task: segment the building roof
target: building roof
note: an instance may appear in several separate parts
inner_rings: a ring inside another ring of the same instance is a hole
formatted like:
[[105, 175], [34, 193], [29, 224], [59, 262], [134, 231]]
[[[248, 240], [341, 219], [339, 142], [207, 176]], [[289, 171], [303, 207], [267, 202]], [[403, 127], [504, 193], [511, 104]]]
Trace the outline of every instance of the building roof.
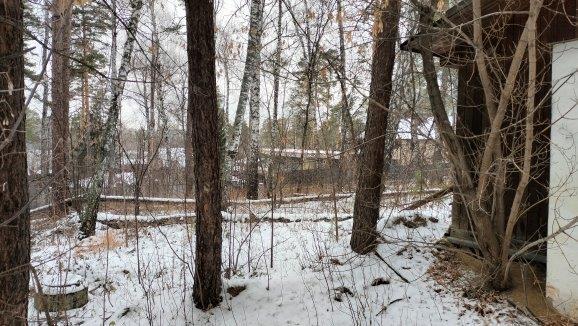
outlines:
[[283, 157], [289, 157], [300, 158], [303, 152], [303, 157], [309, 159], [313, 158], [318, 159], [340, 159], [341, 151], [331, 151], [312, 149], [308, 149], [304, 150], [296, 148], [282, 148], [284, 149], [276, 148], [261, 148], [260, 150], [262, 155], [269, 156], [272, 152], [276, 155]]
[[[472, 0], [463, 0], [445, 11], [444, 16], [440, 15], [436, 16], [434, 25], [437, 29], [436, 34], [433, 38], [432, 51], [436, 56], [449, 59], [464, 58], [468, 58], [472, 53], [472, 49], [463, 39], [460, 34], [461, 31], [471, 38], [473, 15]], [[523, 11], [528, 10], [529, 0], [481, 0], [481, 6], [482, 16], [486, 16], [501, 11]], [[421, 34], [419, 33], [411, 36], [400, 45], [401, 49], [405, 51], [420, 52], [419, 42]]]

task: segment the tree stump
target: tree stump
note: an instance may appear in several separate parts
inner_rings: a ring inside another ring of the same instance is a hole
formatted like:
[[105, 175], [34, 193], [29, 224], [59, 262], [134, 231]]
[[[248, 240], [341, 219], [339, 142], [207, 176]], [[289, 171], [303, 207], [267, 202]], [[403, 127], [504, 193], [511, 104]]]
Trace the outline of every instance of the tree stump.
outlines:
[[88, 303], [88, 288], [81, 276], [74, 274], [69, 274], [65, 276], [52, 275], [47, 277], [42, 281], [42, 294], [36, 292], [34, 303], [35, 308], [39, 311], [47, 311], [51, 312], [68, 310], [82, 307], [83, 306]]

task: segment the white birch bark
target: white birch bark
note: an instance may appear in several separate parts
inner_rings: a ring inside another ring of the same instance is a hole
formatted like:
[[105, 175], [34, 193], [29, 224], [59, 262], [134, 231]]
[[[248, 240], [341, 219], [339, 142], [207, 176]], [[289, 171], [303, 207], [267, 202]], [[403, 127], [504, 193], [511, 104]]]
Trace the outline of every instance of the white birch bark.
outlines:
[[230, 144], [228, 150], [230, 159], [236, 156], [240, 142], [241, 130], [242, 122], [245, 114], [245, 110], [249, 96], [249, 92], [253, 87], [255, 80], [255, 73], [258, 68], [257, 58], [260, 47], [262, 30], [263, 8], [263, 2], [260, 0], [251, 0], [250, 17], [249, 36], [244, 72], [241, 84], [241, 88], [233, 127], [233, 132]]
[[142, 9], [142, 0], [131, 0], [130, 5], [132, 10], [129, 22], [127, 28], [127, 39], [124, 45], [123, 54], [120, 67], [118, 73], [118, 78], [112, 80], [111, 85], [111, 89], [107, 96], [106, 104], [110, 105], [104, 131], [97, 148], [101, 149], [100, 161], [97, 165], [97, 169], [85, 196], [86, 205], [81, 215], [81, 232], [80, 237], [87, 237], [94, 234], [96, 221], [96, 216], [98, 211], [105, 173], [110, 167], [115, 150], [116, 140], [117, 126], [119, 118], [121, 99], [126, 81], [135, 41], [136, 34]]
[[[261, 46], [262, 28], [263, 30], [261, 19], [259, 20], [256, 32], [254, 36], [255, 46], [254, 50], [252, 54], [254, 59], [253, 65], [252, 78], [250, 93], [250, 118], [249, 122], [250, 132], [250, 152], [248, 158], [247, 199], [257, 199], [259, 182], [258, 177], [258, 169], [260, 146], [259, 142], [260, 106], [260, 92]], [[262, 17], [263, 13], [263, 4], [259, 2], [259, 16]]]

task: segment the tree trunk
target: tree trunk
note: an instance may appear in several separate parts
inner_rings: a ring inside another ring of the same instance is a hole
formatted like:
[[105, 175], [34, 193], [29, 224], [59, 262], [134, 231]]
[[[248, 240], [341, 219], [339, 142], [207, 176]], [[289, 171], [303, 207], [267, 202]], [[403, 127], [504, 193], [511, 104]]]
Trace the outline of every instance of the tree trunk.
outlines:
[[[112, 90], [112, 84], [117, 77], [117, 37], [118, 33], [117, 28], [118, 23], [116, 18], [117, 10], [117, 0], [111, 0], [111, 44], [109, 76], [110, 76], [108, 87]], [[111, 165], [118, 164], [119, 171], [122, 173], [122, 156], [123, 158], [122, 148], [119, 147], [117, 151], [113, 155]], [[108, 175], [109, 185], [113, 185], [115, 173], [114, 169], [109, 169]], [[119, 116], [119, 124], [117, 138], [118, 143], [122, 138], [121, 134], [122, 130], [122, 122]], [[99, 153], [98, 149], [92, 146], [94, 148], [93, 153], [93, 162], [97, 161]], [[122, 195], [124, 196], [124, 180], [121, 184]], [[100, 104], [98, 110], [100, 110], [102, 104]]]
[[355, 138], [353, 122], [349, 108], [349, 103], [346, 83], [347, 79], [346, 70], [346, 58], [345, 39], [343, 21], [345, 18], [345, 12], [342, 4], [342, 0], [338, 0], [337, 3], [338, 16], [337, 21], [338, 21], [339, 41], [339, 72], [338, 77], [341, 93], [341, 148], [342, 154], [347, 149], [347, 131], [348, 127], [351, 134], [350, 145], [355, 145]]
[[[499, 242], [492, 224], [491, 211], [488, 207], [489, 199], [485, 197], [481, 198], [477, 196], [475, 185], [470, 174], [471, 168], [465, 155], [463, 147], [451, 126], [441, 94], [431, 46], [433, 40], [431, 27], [433, 23], [434, 14], [430, 6], [423, 6], [421, 10], [420, 22], [423, 28], [420, 46], [421, 57], [423, 62], [423, 74], [427, 84], [427, 89], [430, 101], [430, 105], [439, 134], [446, 150], [446, 154], [454, 169], [454, 175], [457, 188], [462, 200], [466, 207], [469, 219], [472, 223], [474, 231], [488, 271], [489, 275], [496, 275], [499, 268]], [[432, 0], [432, 5], [437, 4]]]
[[[43, 79], [42, 84], [43, 88], [42, 99], [41, 131], [41, 173], [44, 179], [46, 178], [49, 172], [49, 149], [50, 143], [48, 137], [50, 136], [48, 124], [49, 92], [49, 79], [46, 73], [39, 77]], [[50, 41], [49, 42], [50, 35], [50, 16], [48, 10], [44, 10], [44, 43], [49, 47]], [[47, 60], [49, 59], [47, 47], [42, 47], [42, 67], [47, 66]], [[43, 5], [48, 6], [48, 1], [45, 0]]]
[[206, 310], [219, 304], [222, 286], [221, 277], [222, 219], [221, 212], [219, 133], [215, 64], [214, 23], [213, 2], [209, 0], [197, 1], [186, 1], [187, 39], [187, 45], [189, 76], [188, 85], [189, 90], [188, 105], [188, 111], [192, 121], [192, 141], [194, 153], [196, 185], [196, 249], [193, 294], [193, 300], [197, 308]]
[[245, 113], [246, 104], [249, 96], [249, 92], [252, 88], [252, 84], [259, 81], [255, 79], [255, 73], [257, 69], [258, 60], [257, 56], [261, 47], [262, 22], [263, 16], [263, 4], [261, 0], [251, 0], [249, 35], [244, 72], [242, 80], [239, 98], [237, 106], [235, 118], [233, 126], [232, 138], [228, 149], [229, 155], [232, 159], [236, 156], [240, 142], [241, 130], [242, 123]]
[[[355, 133], [352, 116], [349, 108], [349, 104], [346, 81], [347, 81], [346, 68], [346, 58], [345, 39], [343, 23], [345, 16], [345, 12], [342, 4], [342, 0], [338, 0], [337, 3], [338, 18], [337, 16], [339, 36], [339, 70], [337, 75], [339, 81], [341, 93], [341, 141], [340, 172], [342, 176], [348, 175], [347, 170], [351, 163], [351, 158], [355, 156], [355, 151], [353, 151], [353, 155], [347, 155], [348, 146], [347, 132], [349, 128], [350, 135], [349, 145], [355, 148], [356, 144]], [[338, 179], [338, 186], [340, 190], [345, 182], [349, 183], [348, 177], [342, 177]]]
[[392, 77], [395, 55], [395, 47], [398, 31], [398, 25], [401, 5], [399, 0], [382, 1], [382, 5], [378, 12], [375, 23], [377, 27], [375, 38], [372, 66], [372, 77], [370, 87], [370, 98], [364, 140], [364, 145], [361, 149], [359, 161], [360, 167], [358, 185], [355, 199], [354, 208], [352, 235], [350, 245], [355, 252], [364, 254], [374, 250], [376, 243], [376, 224], [378, 220], [382, 187], [382, 180], [384, 163], [385, 135], [387, 130], [388, 108], [390, 103], [392, 84]]
[[281, 70], [282, 36], [282, 27], [283, 15], [282, 0], [278, 0], [277, 35], [277, 41], [275, 53], [275, 58], [273, 70], [273, 114], [270, 118], [271, 138], [271, 151], [268, 169], [268, 195], [275, 199], [277, 190], [279, 161], [277, 155], [274, 150], [276, 148], [280, 148], [280, 133], [278, 121], [279, 103], [280, 72]]
[[[253, 76], [252, 77], [253, 81], [251, 85], [250, 96], [250, 115], [249, 119], [250, 137], [250, 146], [248, 158], [247, 183], [247, 199], [258, 199], [258, 191], [259, 185], [258, 170], [260, 146], [259, 142], [260, 106], [260, 92], [261, 46], [262, 24], [260, 21], [255, 35], [255, 41], [256, 47], [254, 50]], [[260, 2], [259, 15], [262, 18], [263, 4]]]
[[193, 148], [191, 140], [192, 138], [192, 123], [190, 114], [187, 113], [186, 117], [186, 121], [185, 140], [184, 138], [185, 146], [184, 144], [185, 152], [185, 192], [186, 198], [192, 198], [194, 195], [195, 184], [194, 169], [194, 165]]
[[106, 103], [110, 105], [108, 115], [103, 133], [96, 148], [100, 148], [101, 152], [95, 174], [85, 196], [86, 200], [86, 205], [84, 210], [81, 215], [80, 238], [94, 235], [95, 231], [96, 221], [105, 174], [111, 166], [114, 157], [121, 100], [133, 50], [142, 7], [142, 0], [130, 0], [131, 11], [132, 10], [129, 22], [127, 28], [127, 39], [124, 45], [122, 60], [118, 73], [118, 77], [112, 81], [111, 86]]
[[[28, 192], [25, 126], [25, 115], [19, 125], [17, 122], [20, 116], [25, 114], [24, 97], [23, 16], [21, 1], [12, 0], [0, 2], [0, 71], [4, 73], [0, 80], [0, 119], [3, 123], [3, 127], [0, 133], [0, 144], [5, 143], [0, 152], [0, 325], [27, 325], [30, 251], [30, 224], [28, 204]], [[17, 131], [10, 140], [9, 135], [14, 128]]]
[[69, 136], [69, 111], [70, 89], [70, 69], [69, 65], [70, 45], [71, 16], [72, 4], [71, 0], [55, 0], [52, 5], [52, 43], [54, 54], [52, 61], [52, 79], [51, 83], [52, 97], [52, 181], [52, 198], [53, 202], [52, 211], [53, 215], [57, 217], [63, 217], [67, 215], [67, 209], [66, 200], [69, 196], [68, 177], [68, 170], [67, 166], [68, 160]]

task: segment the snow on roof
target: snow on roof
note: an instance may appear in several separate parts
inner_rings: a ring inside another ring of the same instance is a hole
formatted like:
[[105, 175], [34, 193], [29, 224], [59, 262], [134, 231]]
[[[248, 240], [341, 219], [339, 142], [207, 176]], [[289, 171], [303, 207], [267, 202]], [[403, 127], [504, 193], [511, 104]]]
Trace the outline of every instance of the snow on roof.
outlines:
[[293, 148], [286, 148], [282, 149], [278, 148], [261, 148], [261, 154], [266, 155], [270, 155], [272, 152], [277, 155], [284, 157], [301, 157], [302, 151], [305, 158], [319, 158], [321, 159], [326, 158], [339, 159], [341, 152], [339, 151], [330, 151], [314, 149], [315, 150], [305, 150]]

